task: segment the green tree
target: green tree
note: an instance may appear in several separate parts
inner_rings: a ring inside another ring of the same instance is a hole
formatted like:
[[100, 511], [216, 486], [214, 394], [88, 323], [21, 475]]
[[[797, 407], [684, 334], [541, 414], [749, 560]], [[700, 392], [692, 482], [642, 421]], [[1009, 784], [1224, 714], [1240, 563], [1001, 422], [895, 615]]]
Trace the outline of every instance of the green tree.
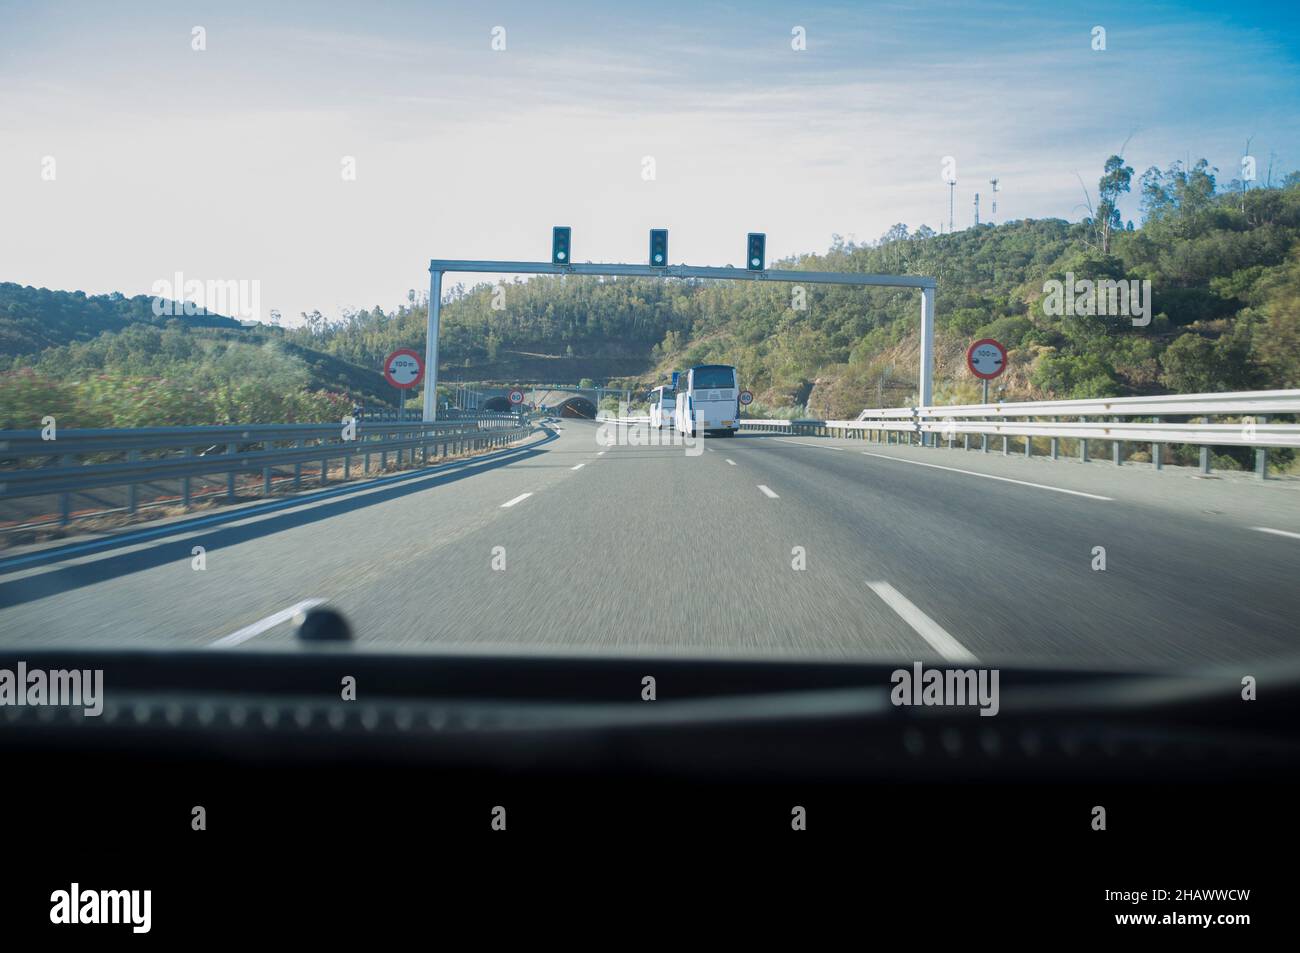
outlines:
[[1175, 392], [1190, 393], [1211, 392], [1215, 390], [1216, 374], [1214, 347], [1211, 341], [1196, 334], [1187, 334], [1174, 341], [1165, 351], [1160, 362], [1162, 367], [1161, 382]]
[[1099, 202], [1095, 217], [1095, 223], [1100, 235], [1101, 250], [1103, 255], [1109, 254], [1112, 232], [1123, 229], [1123, 223], [1117, 204], [1119, 196], [1129, 192], [1131, 180], [1134, 170], [1125, 164], [1123, 158], [1118, 155], [1112, 155], [1105, 161], [1103, 174], [1099, 182]]

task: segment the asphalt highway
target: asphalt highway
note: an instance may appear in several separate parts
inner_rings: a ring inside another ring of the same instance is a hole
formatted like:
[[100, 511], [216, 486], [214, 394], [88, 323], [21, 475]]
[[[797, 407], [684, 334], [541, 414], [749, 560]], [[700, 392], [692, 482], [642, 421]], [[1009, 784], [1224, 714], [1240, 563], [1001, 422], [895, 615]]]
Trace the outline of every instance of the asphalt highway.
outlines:
[[465, 645], [508, 648], [917, 659], [1121, 667], [1231, 665], [1300, 654], [1300, 488], [1294, 481], [1194, 480], [1183, 474], [931, 448], [883, 446], [856, 440], [761, 436], [706, 439], [701, 447], [630, 445], [626, 429], [563, 420], [556, 435], [489, 458], [230, 514], [123, 532], [107, 543], [75, 542], [0, 560], [0, 643], [272, 646], [293, 639], [290, 608], [323, 599], [347, 615], [361, 645]]

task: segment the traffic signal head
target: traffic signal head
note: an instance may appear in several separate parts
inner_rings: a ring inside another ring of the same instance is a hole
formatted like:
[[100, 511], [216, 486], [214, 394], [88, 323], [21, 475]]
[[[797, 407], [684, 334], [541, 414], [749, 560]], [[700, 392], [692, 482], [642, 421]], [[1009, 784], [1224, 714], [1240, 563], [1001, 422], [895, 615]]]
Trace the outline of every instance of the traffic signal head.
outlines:
[[552, 257], [552, 263], [566, 265], [571, 264], [571, 228], [558, 226], [553, 228]]
[[667, 253], [668, 233], [667, 229], [651, 229], [650, 234], [650, 243], [649, 262], [651, 266], [661, 267], [667, 265]]
[[765, 233], [748, 233], [746, 264], [748, 270], [761, 271], [765, 269]]

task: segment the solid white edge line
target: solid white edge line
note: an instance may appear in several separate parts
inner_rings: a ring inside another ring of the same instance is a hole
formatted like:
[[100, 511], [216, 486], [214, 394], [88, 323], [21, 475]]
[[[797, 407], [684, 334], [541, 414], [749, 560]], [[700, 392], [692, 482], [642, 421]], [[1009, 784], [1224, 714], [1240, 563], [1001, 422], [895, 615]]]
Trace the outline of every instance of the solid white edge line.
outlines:
[[1250, 529], [1257, 531], [1289, 538], [1300, 539], [1300, 533], [1259, 526], [1254, 526]]
[[863, 455], [953, 472], [1036, 488], [1103, 501], [1114, 501], [1110, 497], [1025, 481], [1006, 477], [983, 473], [918, 461], [905, 459], [888, 455], [862, 451]]
[[240, 644], [282, 623], [291, 619], [297, 614], [324, 603], [324, 599], [309, 599], [277, 612], [217, 640], [210, 645], [214, 647], [226, 647]]
[[502, 504], [501, 503], [501, 508], [507, 508], [512, 507], [533, 495], [532, 492], [526, 492]]
[[867, 581], [867, 585], [945, 660], [957, 662], [976, 662], [977, 658], [937, 623], [895, 589], [890, 583], [883, 581]]
[[822, 449], [838, 451], [842, 451], [847, 448], [828, 444], [824, 444], [826, 445], [794, 440], [786, 440], [785, 443]]
[[758, 485], [758, 489], [770, 498], [776, 499], [780, 497], [777, 494], [765, 485]]

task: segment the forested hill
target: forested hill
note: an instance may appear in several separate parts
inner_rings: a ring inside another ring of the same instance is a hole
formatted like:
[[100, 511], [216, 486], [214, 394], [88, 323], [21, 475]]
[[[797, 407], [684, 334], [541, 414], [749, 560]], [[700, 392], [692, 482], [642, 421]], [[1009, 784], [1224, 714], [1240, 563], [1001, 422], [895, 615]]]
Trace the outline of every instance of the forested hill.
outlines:
[[[1115, 158], [1099, 183], [1097, 213], [1083, 221], [1025, 220], [942, 235], [897, 225], [878, 241], [860, 244], [840, 239], [826, 252], [771, 266], [813, 270], [930, 275], [938, 278], [936, 400], [975, 400], [978, 385], [962, 368], [963, 349], [975, 337], [996, 337], [1011, 348], [1004, 397], [1071, 397], [1300, 385], [1300, 177], [1293, 173], [1280, 188], [1220, 189], [1206, 163], [1149, 170], [1140, 178], [1141, 224], [1120, 221], [1115, 200], [1129, 189], [1133, 171]], [[906, 402], [914, 389], [919, 296], [912, 291], [808, 286], [801, 310], [789, 285], [771, 283], [536, 277], [501, 287], [455, 288], [443, 311], [441, 355], [451, 373], [497, 379], [631, 375], [648, 384], [672, 369], [703, 361], [737, 363], [747, 385], [769, 406], [808, 404], [811, 412], [840, 416], [882, 400]], [[395, 345], [422, 345], [425, 307], [418, 302], [393, 314], [365, 312], [289, 334], [359, 364], [373, 360]], [[1045, 313], [1044, 282], [1069, 274], [1078, 279], [1131, 279], [1151, 281], [1150, 324]]]
[[104, 332], [118, 332], [133, 324], [145, 324], [161, 327], [171, 320], [178, 320], [188, 327], [241, 327], [240, 322], [226, 316], [207, 314], [174, 317], [154, 315], [152, 297], [143, 295], [127, 298], [119, 293], [91, 296], [79, 291], [58, 291], [0, 281], [0, 360], [7, 362], [15, 356], [38, 353], [50, 347], [94, 339]]
[[155, 316], [151, 297], [87, 296], [82, 293], [31, 288], [0, 283], [0, 367], [10, 368], [0, 373], [0, 429], [36, 428], [45, 415], [55, 415], [64, 426], [111, 427], [338, 420], [356, 403], [385, 404], [394, 398], [376, 367], [359, 367], [340, 358], [283, 338], [278, 328], [244, 325], [232, 318], [211, 314]]
[[[1221, 188], [1206, 163], [1149, 170], [1137, 180], [1119, 157], [1109, 159], [1095, 191], [1096, 212], [1082, 221], [1022, 220], [941, 235], [896, 225], [877, 241], [859, 243], [838, 238], [827, 252], [769, 265], [795, 269], [936, 276], [936, 402], [975, 401], [979, 386], [963, 368], [963, 349], [976, 337], [996, 337], [1010, 348], [1008, 371], [997, 385], [1003, 398], [1075, 397], [1300, 386], [1300, 175], [1292, 173], [1280, 187], [1241, 190], [1237, 182]], [[764, 409], [842, 417], [872, 405], [896, 406], [915, 400], [919, 296], [915, 291], [790, 285], [781, 283], [536, 276], [500, 286], [453, 287], [444, 306], [440, 350], [443, 379], [556, 382], [619, 378], [652, 384], [674, 369], [709, 361], [734, 363]], [[22, 408], [27, 390], [56, 375], [87, 391], [89, 379], [132, 380], [146, 389], [181, 380], [232, 396], [213, 413], [223, 419], [332, 414], [346, 402], [386, 400], [377, 370], [384, 354], [399, 346], [423, 350], [426, 306], [415, 294], [396, 311], [365, 310], [330, 319], [313, 312], [300, 327], [242, 327], [226, 318], [157, 318], [147, 297], [95, 296], [0, 285], [0, 362], [23, 370], [0, 375], [0, 403]], [[1045, 282], [1076, 278], [1150, 281], [1151, 321], [1143, 326], [1090, 316], [1049, 313]], [[1121, 221], [1117, 201], [1133, 184], [1141, 199], [1139, 223]], [[136, 419], [114, 409], [111, 420]], [[122, 390], [103, 383], [100, 396]]]

